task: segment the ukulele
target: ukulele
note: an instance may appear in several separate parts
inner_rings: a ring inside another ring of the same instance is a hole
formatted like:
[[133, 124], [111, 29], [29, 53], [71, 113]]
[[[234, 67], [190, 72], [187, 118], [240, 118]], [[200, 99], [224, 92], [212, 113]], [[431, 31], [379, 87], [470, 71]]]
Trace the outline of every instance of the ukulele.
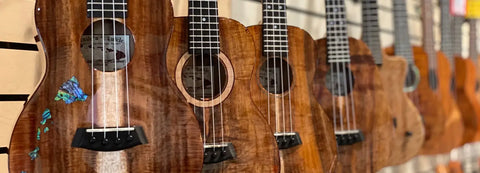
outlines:
[[[453, 17], [452, 29], [450, 34], [454, 34], [451, 36], [453, 45], [450, 45], [451, 48], [444, 51], [447, 55], [455, 64], [454, 72], [456, 85], [455, 86], [456, 97], [457, 103], [459, 107], [462, 112], [463, 119], [464, 119], [463, 123], [465, 127], [465, 131], [463, 137], [462, 144], [473, 142], [480, 140], [479, 126], [480, 122], [480, 104], [475, 95], [476, 78], [476, 71], [475, 66], [471, 59], [465, 59], [461, 57], [462, 47], [462, 36], [461, 27], [464, 22], [464, 18], [458, 17]], [[442, 44], [449, 44], [446, 42], [442, 42]], [[442, 33], [444, 29], [447, 28], [442, 28]], [[443, 46], [446, 47], [447, 45]]]
[[405, 0], [393, 0], [393, 4], [395, 32], [395, 38], [394, 47], [385, 49], [385, 52], [389, 55], [394, 55], [402, 57], [408, 61], [406, 81], [404, 85], [404, 90], [420, 112], [423, 118], [425, 129], [425, 140], [420, 152], [422, 154], [439, 154], [442, 143], [438, 142], [443, 136], [444, 130], [444, 126], [446, 119], [446, 115], [445, 110], [439, 109], [439, 105], [442, 105], [441, 100], [429, 84], [428, 65], [428, 61], [426, 53], [419, 47], [411, 47], [410, 38], [408, 28], [408, 21], [407, 17], [406, 4]]
[[362, 20], [362, 39], [368, 46], [372, 53], [375, 63], [379, 68], [380, 73], [383, 84], [389, 84], [384, 89], [389, 107], [392, 113], [395, 130], [394, 140], [392, 142], [390, 160], [389, 158], [390, 165], [397, 165], [406, 162], [415, 156], [422, 146], [425, 136], [425, 131], [420, 113], [418, 111], [413, 103], [403, 91], [403, 87], [406, 79], [406, 69], [407, 63], [403, 58], [397, 57], [391, 57], [386, 55], [382, 52], [379, 33], [378, 16], [378, 10], [377, 0], [362, 0], [362, 11], [363, 15]]
[[327, 32], [327, 37], [323, 39], [317, 40], [319, 58], [316, 60], [317, 69], [314, 80], [314, 94], [318, 101], [322, 106], [329, 117], [332, 119], [338, 146], [338, 160], [336, 172], [357, 172], [361, 173], [370, 172], [375, 172], [388, 164], [389, 160], [391, 142], [394, 132], [392, 119], [382, 87], [381, 78], [368, 48], [362, 41], [347, 37], [347, 27], [346, 14], [344, 0], [326, 0]]
[[323, 172], [334, 172], [337, 152], [335, 138], [331, 122], [326, 115], [311, 93], [315, 67], [313, 63], [317, 55], [315, 41], [307, 32], [299, 28], [287, 25], [286, 16], [286, 0], [263, 0], [263, 24], [249, 27], [247, 28], [253, 37], [256, 48], [256, 60], [254, 73], [255, 77], [251, 82], [251, 95], [254, 102], [268, 121], [274, 132], [280, 150], [281, 166], [282, 172]]
[[204, 161], [203, 172], [278, 172], [280, 163], [277, 145], [272, 130], [252, 101], [249, 88], [255, 62], [255, 48], [252, 38], [243, 25], [234, 20], [218, 17], [218, 5], [216, 0], [205, 1], [201, 0], [189, 0], [189, 17], [174, 18], [174, 30], [167, 51], [167, 67], [171, 78], [175, 81], [176, 85], [193, 108], [202, 131], [202, 137], [204, 144]]
[[40, 85], [26, 106], [18, 119], [11, 138], [9, 160], [9, 172], [139, 172], [197, 172], [201, 171], [203, 151], [200, 130], [192, 110], [179, 94], [168, 77], [164, 56], [172, 28], [173, 13], [170, 1], [126, 1], [92, 0], [80, 1], [58, 0], [38, 0], [36, 4], [35, 17], [42, 45], [47, 56], [47, 71]]
[[480, 100], [480, 73], [478, 61], [478, 57], [477, 42], [478, 41], [477, 36], [477, 24], [478, 20], [474, 19], [470, 19], [469, 18], [468, 23], [470, 27], [469, 36], [469, 54], [470, 58], [473, 62], [475, 66], [477, 79], [476, 81], [475, 90], [477, 100]]
[[441, 143], [439, 150], [440, 153], [448, 154], [454, 148], [461, 146], [462, 142], [462, 135], [464, 131], [462, 116], [453, 96], [451, 91], [452, 81], [452, 75], [450, 65], [448, 60], [442, 51], [435, 51], [435, 44], [433, 26], [434, 26], [433, 17], [433, 11], [432, 0], [422, 0], [422, 15], [423, 23], [422, 21], [423, 29], [423, 51], [426, 53], [428, 62], [428, 83], [431, 88], [440, 99], [442, 105], [441, 107], [445, 110], [446, 116], [445, 126], [445, 130], [439, 142]]

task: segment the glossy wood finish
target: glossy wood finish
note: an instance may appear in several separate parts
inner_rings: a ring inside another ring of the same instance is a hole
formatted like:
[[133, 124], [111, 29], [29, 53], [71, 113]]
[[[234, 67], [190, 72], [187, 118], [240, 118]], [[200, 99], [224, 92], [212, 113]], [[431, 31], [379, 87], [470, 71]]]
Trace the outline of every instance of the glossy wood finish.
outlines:
[[383, 63], [379, 70], [383, 85], [384, 85], [384, 89], [395, 124], [395, 135], [393, 138], [390, 159], [390, 165], [397, 165], [405, 162], [417, 155], [418, 152], [422, 147], [425, 136], [425, 131], [421, 115], [413, 103], [403, 91], [403, 89], [406, 77], [406, 71], [407, 61], [399, 57], [392, 57], [385, 55], [383, 57]]
[[447, 116], [445, 122], [445, 130], [442, 137], [440, 141], [442, 144], [439, 149], [439, 152], [444, 153], [449, 153], [453, 149], [462, 146], [463, 134], [467, 129], [463, 123], [462, 111], [460, 110], [458, 105], [452, 92], [452, 78], [451, 67], [448, 60], [444, 54], [440, 51], [436, 52], [437, 62], [438, 90], [436, 94], [441, 100], [443, 110], [444, 109]]
[[[345, 172], [352, 173], [357, 172], [361, 173], [370, 172], [375, 172], [388, 164], [391, 147], [391, 142], [394, 132], [392, 118], [385, 97], [385, 93], [382, 88], [381, 78], [371, 56], [367, 46], [361, 41], [349, 38], [351, 61], [350, 68], [355, 79], [355, 84], [353, 90], [353, 94], [355, 102], [356, 121], [357, 127], [363, 131], [365, 137], [365, 141], [348, 146], [339, 146], [337, 149], [339, 154], [336, 172]], [[319, 59], [317, 59], [317, 69], [313, 83], [315, 96], [329, 117], [333, 119], [333, 114], [332, 95], [325, 86], [325, 80], [328, 70], [326, 52], [326, 39], [317, 40], [319, 54]]]
[[[265, 62], [266, 58], [262, 54], [263, 47], [262, 42], [263, 25], [259, 25], [246, 28], [252, 34], [256, 48], [256, 61], [254, 73], [255, 77], [251, 82], [251, 95], [255, 104], [260, 110], [265, 118], [269, 119], [268, 110], [270, 108], [270, 125], [275, 131], [275, 115], [284, 115], [289, 117], [289, 112], [275, 109], [275, 99], [279, 102], [284, 99], [285, 106], [285, 110], [289, 110], [289, 99], [291, 99], [293, 116], [292, 114], [293, 131], [299, 133], [302, 140], [302, 145], [290, 149], [280, 150], [282, 163], [281, 167], [283, 172], [321, 172], [323, 166], [323, 172], [334, 172], [337, 154], [336, 147], [336, 143], [332, 123], [316, 100], [312, 95], [312, 83], [315, 71], [314, 61], [317, 56], [315, 42], [309, 34], [300, 28], [288, 26], [289, 54], [288, 60], [292, 70], [293, 76], [292, 80], [293, 84], [289, 93], [285, 95], [281, 94], [267, 96], [267, 92], [261, 85], [259, 79], [259, 72], [261, 65]], [[290, 122], [287, 117], [286, 125], [288, 130]], [[268, 99], [270, 99], [270, 106], [268, 104]], [[282, 126], [281, 122], [278, 126]]]
[[[278, 152], [275, 139], [271, 130], [267, 122], [253, 103], [250, 97], [250, 82], [253, 76], [253, 70], [255, 62], [255, 50], [252, 38], [243, 25], [236, 21], [224, 18], [219, 18], [220, 42], [220, 49], [228, 58], [233, 67], [234, 73], [234, 86], [228, 97], [222, 103], [223, 110], [224, 132], [225, 141], [232, 142], [235, 148], [237, 155], [236, 159], [216, 164], [204, 165], [204, 172], [278, 172], [280, 166]], [[182, 17], [174, 20], [174, 29], [167, 53], [167, 68], [172, 79], [173, 79], [178, 61], [188, 50], [188, 18]], [[212, 135], [212, 126], [208, 125], [207, 130], [207, 141], [210, 142]], [[218, 104], [214, 110], [217, 116], [221, 113]], [[210, 106], [207, 111], [213, 111]], [[209, 114], [207, 114], [207, 119], [211, 119]], [[216, 122], [218, 128], [221, 122]], [[199, 123], [203, 123], [201, 119], [198, 119]]]
[[463, 137], [463, 143], [467, 143], [476, 141], [480, 140], [479, 126], [480, 122], [480, 104], [475, 95], [476, 77], [476, 73], [475, 66], [470, 59], [464, 59], [461, 57], [455, 57], [455, 70], [456, 88], [457, 102], [459, 107], [462, 112], [463, 119], [463, 123], [465, 127], [465, 131]]
[[[420, 112], [423, 118], [425, 130], [425, 139], [424, 144], [421, 149], [419, 154], [437, 154], [441, 153], [440, 148], [442, 144], [438, 142], [443, 136], [444, 130], [444, 126], [446, 119], [446, 114], [444, 109], [438, 109], [438, 105], [441, 105], [442, 103], [440, 99], [430, 87], [428, 81], [428, 60], [426, 55], [422, 48], [418, 47], [413, 47], [413, 52], [414, 56], [415, 64], [418, 68], [420, 73], [420, 81], [416, 90], [407, 94], [413, 101], [415, 105]], [[389, 55], [394, 55], [394, 48], [388, 48], [384, 51]]]
[[[120, 93], [126, 93], [122, 89], [125, 79], [125, 69], [106, 74], [105, 84], [101, 85], [102, 71], [95, 71], [95, 94], [90, 90], [92, 77], [89, 66], [84, 60], [80, 51], [80, 37], [91, 21], [86, 14], [86, 1], [52, 0], [38, 0], [36, 6], [36, 24], [39, 30], [47, 56], [47, 72], [41, 84], [26, 106], [18, 120], [13, 133], [10, 146], [9, 164], [11, 172], [139, 172], [197, 172], [201, 171], [203, 151], [199, 128], [191, 109], [186, 102], [181, 100], [179, 94], [168, 77], [164, 57], [171, 30], [173, 14], [170, 1], [130, 1], [128, 6], [129, 14], [126, 22], [136, 41], [135, 53], [128, 67], [128, 79], [131, 125], [143, 127], [149, 143], [118, 152], [97, 152], [71, 147], [72, 139], [77, 127], [91, 127], [91, 109], [95, 109], [95, 127], [114, 126], [115, 118], [113, 109], [121, 113], [126, 113], [126, 98], [119, 93], [119, 104], [114, 106], [111, 98], [115, 97], [112, 86], [119, 86]], [[73, 76], [77, 77], [81, 87], [89, 97], [85, 102], [78, 101], [71, 104], [54, 100], [60, 86]], [[41, 126], [42, 114], [47, 107], [51, 110], [52, 117], [45, 126]], [[47, 126], [51, 129], [46, 133], [42, 132], [40, 141], [36, 141], [36, 128]], [[40, 149], [38, 158], [30, 160], [29, 154], [37, 145]], [[121, 114], [119, 118], [120, 126], [126, 126], [126, 114]], [[103, 101], [106, 101], [108, 111], [107, 115], [101, 114]], [[119, 75], [119, 84], [111, 82], [114, 75]], [[95, 99], [95, 105], [91, 105], [91, 99]], [[101, 122], [105, 119], [106, 123]]]

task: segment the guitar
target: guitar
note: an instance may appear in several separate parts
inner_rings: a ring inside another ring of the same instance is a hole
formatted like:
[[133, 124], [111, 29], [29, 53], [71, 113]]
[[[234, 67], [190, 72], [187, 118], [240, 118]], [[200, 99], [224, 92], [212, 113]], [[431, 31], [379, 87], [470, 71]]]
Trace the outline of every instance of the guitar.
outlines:
[[335, 138], [331, 122], [315, 99], [312, 95], [312, 85], [315, 69], [314, 65], [317, 48], [313, 39], [308, 33], [298, 27], [287, 26], [286, 15], [286, 0], [263, 0], [263, 24], [249, 27], [247, 28], [253, 37], [256, 48], [256, 60], [254, 73], [255, 79], [250, 82], [251, 95], [254, 102], [268, 121], [275, 134], [280, 151], [281, 165], [282, 172], [323, 172], [334, 172], [337, 152]]
[[388, 48], [384, 51], [389, 55], [394, 55], [402, 57], [408, 61], [406, 81], [404, 85], [404, 90], [420, 112], [423, 118], [425, 129], [425, 140], [419, 154], [439, 154], [442, 143], [438, 142], [443, 136], [446, 119], [446, 115], [445, 110], [437, 108], [442, 104], [441, 100], [429, 84], [428, 60], [427, 55], [420, 47], [411, 47], [407, 18], [406, 4], [405, 0], [393, 0], [393, 4], [395, 32], [395, 37], [394, 48]]
[[[446, 115], [446, 119], [444, 127], [446, 129], [438, 142], [442, 144], [438, 151], [441, 153], [447, 154], [454, 148], [461, 146], [462, 142], [462, 136], [464, 129], [462, 116], [453, 96], [451, 91], [452, 81], [452, 75], [450, 65], [448, 60], [442, 51], [435, 51], [435, 44], [433, 26], [434, 26], [433, 17], [433, 11], [432, 0], [422, 0], [422, 6], [423, 44], [423, 51], [427, 54], [428, 64], [428, 83], [431, 88], [440, 99], [442, 106], [441, 106], [445, 111]], [[422, 66], [423, 69], [426, 66]]]
[[167, 67], [170, 75], [184, 96], [194, 109], [199, 124], [202, 130], [202, 138], [204, 142], [204, 161], [203, 172], [278, 172], [280, 167], [279, 154], [273, 131], [254, 104], [250, 96], [250, 83], [255, 62], [255, 48], [252, 38], [243, 25], [234, 20], [218, 17], [218, 5], [216, 0], [205, 1], [201, 0], [189, 0], [189, 17], [174, 18], [174, 30], [167, 51]]
[[378, 10], [377, 0], [362, 0], [362, 11], [363, 15], [362, 20], [362, 39], [368, 46], [372, 53], [375, 63], [379, 68], [380, 73], [383, 84], [389, 84], [384, 89], [388, 99], [389, 107], [392, 113], [395, 130], [394, 140], [392, 142], [390, 159], [390, 165], [397, 165], [406, 162], [415, 156], [422, 146], [425, 136], [425, 130], [423, 124], [421, 115], [413, 103], [403, 91], [403, 87], [406, 79], [406, 70], [407, 62], [403, 58], [397, 57], [391, 57], [386, 55], [382, 52], [379, 33], [378, 16]]
[[15, 126], [10, 143], [9, 168], [12, 172], [139, 172], [200, 172], [202, 165], [202, 148], [201, 134], [193, 112], [179, 94], [168, 77], [165, 65], [165, 53], [172, 28], [173, 14], [170, 1], [121, 1], [95, 0], [79, 1], [57, 0], [38, 0], [36, 4], [35, 17], [42, 44], [46, 53], [47, 71], [40, 85], [22, 112]]
[[317, 40], [319, 58], [316, 60], [317, 69], [313, 83], [315, 97], [322, 106], [327, 114], [333, 121], [334, 128], [337, 139], [338, 149], [338, 160], [336, 172], [375, 172], [388, 164], [392, 137], [394, 133], [392, 118], [385, 98], [385, 94], [382, 88], [381, 78], [375, 65], [369, 49], [363, 42], [347, 37], [347, 31], [346, 12], [344, 0], [326, 0], [327, 32], [327, 37], [323, 39]]

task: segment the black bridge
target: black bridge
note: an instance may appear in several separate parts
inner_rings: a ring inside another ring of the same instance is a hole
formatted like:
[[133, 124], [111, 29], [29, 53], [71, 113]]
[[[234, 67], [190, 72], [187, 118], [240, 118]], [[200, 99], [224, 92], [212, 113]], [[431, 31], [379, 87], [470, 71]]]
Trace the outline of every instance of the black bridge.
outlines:
[[[82, 148], [97, 151], [117, 151], [126, 149], [134, 147], [140, 145], [148, 143], [142, 127], [140, 126], [127, 128], [126, 127], [118, 128], [99, 128], [95, 129], [85, 128], [78, 128], [74, 136], [71, 147]], [[117, 136], [117, 131], [118, 133], [118, 139]]]
[[364, 136], [362, 132], [359, 130], [350, 130], [346, 131], [336, 131], [335, 134], [337, 142], [337, 143], [339, 146], [346, 145], [352, 145], [356, 143], [361, 142], [364, 140]]
[[274, 135], [276, 139], [277, 143], [279, 149], [286, 149], [294, 147], [298, 145], [301, 145], [302, 143], [301, 139], [298, 133], [297, 132], [293, 132], [279, 133], [278, 132], [274, 134]]
[[228, 160], [235, 159], [236, 155], [235, 149], [232, 143], [228, 142], [224, 143], [214, 144], [205, 144], [204, 147], [204, 164], [209, 164], [222, 162]]

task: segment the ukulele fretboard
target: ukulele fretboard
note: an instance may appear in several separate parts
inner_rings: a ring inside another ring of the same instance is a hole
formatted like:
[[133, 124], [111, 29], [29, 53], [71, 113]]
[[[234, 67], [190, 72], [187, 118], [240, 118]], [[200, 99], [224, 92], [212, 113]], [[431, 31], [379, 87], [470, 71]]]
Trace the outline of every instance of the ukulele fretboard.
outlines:
[[328, 63], [350, 62], [349, 45], [347, 29], [347, 25], [345, 7], [344, 0], [325, 0], [326, 8], [327, 44], [327, 51]]
[[362, 39], [368, 46], [371, 51], [374, 58], [375, 62], [377, 65], [382, 64], [382, 52], [381, 47], [379, 27], [378, 18], [378, 9], [377, 0], [362, 0]]
[[423, 32], [423, 47], [428, 57], [428, 64], [430, 69], [436, 69], [437, 65], [437, 58], [435, 49], [434, 36], [433, 25], [434, 27], [433, 17], [432, 4], [432, 0], [423, 0], [422, 3], [422, 13], [423, 23], [422, 21], [423, 27], [422, 26]]
[[218, 7], [217, 0], [189, 0], [189, 54], [218, 54], [220, 51], [220, 47], [218, 13]]
[[413, 64], [414, 62], [412, 49], [410, 41], [409, 29], [407, 13], [406, 8], [406, 4], [405, 0], [393, 0], [394, 19], [395, 35], [395, 44], [394, 42], [395, 50], [395, 55], [401, 56], [405, 58], [410, 63], [408, 64]]
[[127, 18], [128, 16], [128, 0], [87, 0], [87, 17], [90, 18], [102, 18], [100, 17], [109, 18]]
[[478, 63], [478, 59], [477, 42], [477, 32], [476, 34], [477, 29], [476, 24], [477, 26], [477, 20], [473, 19], [469, 19], [470, 30], [469, 35], [469, 54], [470, 58], [475, 62], [476, 65]]
[[453, 31], [452, 29], [453, 37], [453, 55], [456, 56], [461, 56], [462, 52], [462, 26], [465, 20], [463, 17], [454, 16], [453, 19], [453, 25], [452, 23]]
[[452, 68], [453, 66], [454, 68], [453, 61], [453, 49], [452, 40], [453, 42], [452, 35], [452, 28], [451, 24], [452, 22], [452, 18], [450, 14], [450, 1], [448, 0], [440, 0], [441, 20], [441, 48], [442, 52], [446, 55], [450, 62]]
[[287, 26], [286, 7], [285, 0], [264, 0], [263, 3], [263, 52], [265, 56], [272, 57], [284, 57], [288, 55], [288, 35]]

